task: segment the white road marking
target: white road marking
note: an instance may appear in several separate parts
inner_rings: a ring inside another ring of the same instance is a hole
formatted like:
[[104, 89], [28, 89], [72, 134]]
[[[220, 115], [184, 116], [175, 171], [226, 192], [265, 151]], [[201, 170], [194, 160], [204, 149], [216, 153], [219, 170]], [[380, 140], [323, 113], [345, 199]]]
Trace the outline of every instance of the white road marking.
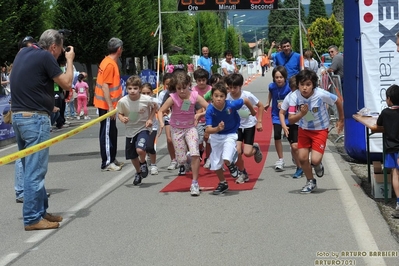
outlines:
[[[341, 200], [349, 221], [351, 227], [354, 233], [357, 242], [359, 247], [359, 251], [378, 251], [379, 249], [367, 223], [353, 194], [346, 180], [332, 154], [326, 152], [323, 157], [324, 165], [329, 168], [329, 172], [332, 176], [333, 181], [337, 187]], [[362, 257], [366, 264], [367, 265], [378, 265], [385, 266], [386, 264], [382, 257], [374, 257], [366, 256]]]

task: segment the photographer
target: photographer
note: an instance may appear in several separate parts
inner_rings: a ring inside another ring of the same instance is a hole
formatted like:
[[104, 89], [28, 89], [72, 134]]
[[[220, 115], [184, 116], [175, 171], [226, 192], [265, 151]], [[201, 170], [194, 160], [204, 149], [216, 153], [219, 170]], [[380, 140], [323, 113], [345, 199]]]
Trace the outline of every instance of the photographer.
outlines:
[[[12, 104], [11, 109], [13, 113], [12, 117], [13, 125], [19, 150], [25, 149], [50, 139], [50, 121], [49, 117], [53, 111], [54, 105], [54, 81], [65, 90], [71, 89], [73, 77], [73, 68], [68, 68], [64, 74], [56, 60], [63, 51], [63, 35], [56, 30], [49, 29], [42, 34], [38, 43], [20, 50], [16, 56], [14, 62], [11, 82], [12, 92]], [[47, 212], [48, 200], [44, 184], [44, 179], [47, 172], [48, 165], [49, 149], [47, 148], [22, 158], [24, 173], [24, 187], [23, 220], [26, 231], [58, 228], [63, 218], [59, 216], [54, 216]], [[69, 51], [65, 52], [66, 63], [72, 66], [75, 55], [73, 47], [69, 47]]]

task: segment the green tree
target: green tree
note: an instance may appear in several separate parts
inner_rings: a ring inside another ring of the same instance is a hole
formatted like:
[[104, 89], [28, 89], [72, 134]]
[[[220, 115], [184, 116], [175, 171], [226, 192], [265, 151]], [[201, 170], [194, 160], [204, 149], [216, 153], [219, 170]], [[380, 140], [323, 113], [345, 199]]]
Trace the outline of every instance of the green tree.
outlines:
[[93, 95], [93, 74], [96, 75], [98, 73], [92, 73], [91, 65], [100, 63], [104, 56], [108, 54], [107, 49], [107, 43], [111, 37], [116, 37], [121, 38], [125, 44], [131, 40], [123, 40], [121, 36], [120, 26], [123, 20], [118, 11], [120, 3], [116, 1], [108, 1], [94, 0], [90, 2], [75, 0], [63, 0], [61, 1], [56, 1], [55, 9], [54, 24], [57, 28], [64, 28], [72, 31], [72, 34], [67, 38], [65, 43], [75, 46], [76, 61], [80, 62], [85, 65], [88, 75], [88, 80], [91, 90], [90, 95]]
[[343, 26], [344, 20], [344, 5], [343, 0], [333, 0], [332, 5], [332, 15], [333, 13], [335, 17], [338, 22]]
[[4, 0], [0, 2], [0, 45], [1, 49], [0, 58], [1, 62], [7, 61], [12, 62], [18, 50], [18, 44], [25, 36], [29, 35], [37, 39], [38, 39], [44, 30], [45, 30], [42, 15], [47, 12], [46, 6], [44, 5], [44, 1], [38, 0]]
[[310, 24], [316, 20], [318, 18], [327, 18], [326, 10], [325, 8], [325, 4], [323, 0], [311, 0], [310, 3], [309, 7], [308, 24]]
[[283, 37], [282, 37], [284, 30], [285, 32], [284, 19], [284, 11], [280, 8], [284, 8], [284, 4], [279, 0], [278, 1], [278, 9], [274, 10], [271, 10], [269, 15], [268, 18], [268, 38], [271, 42], [273, 41], [280, 42]]
[[337, 22], [333, 13], [329, 19], [324, 18], [320, 18], [316, 19], [316, 21], [312, 23], [308, 30], [308, 34], [309, 39], [314, 45], [315, 49], [320, 53], [327, 52], [329, 45], [335, 45], [338, 47], [342, 47], [343, 41], [343, 28], [340, 23]]
[[192, 34], [193, 38], [194, 50], [197, 51], [199, 46], [206, 46], [209, 48], [210, 56], [214, 58], [218, 58], [224, 52], [225, 48], [225, 32], [222, 24], [217, 14], [213, 12], [200, 12], [195, 15], [199, 17], [200, 41], [198, 35], [198, 23], [195, 23], [194, 29]]
[[227, 28], [227, 43], [228, 41], [227, 48], [228, 46], [227, 50], [230, 50], [233, 54], [234, 57], [238, 57], [239, 53], [239, 39], [237, 33], [233, 27], [231, 26]]

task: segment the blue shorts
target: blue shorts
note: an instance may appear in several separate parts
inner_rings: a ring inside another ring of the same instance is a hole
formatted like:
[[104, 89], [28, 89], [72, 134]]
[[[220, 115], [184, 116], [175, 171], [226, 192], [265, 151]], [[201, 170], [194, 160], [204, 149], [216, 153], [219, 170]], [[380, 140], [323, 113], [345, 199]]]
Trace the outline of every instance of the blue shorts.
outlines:
[[132, 138], [126, 138], [125, 151], [125, 156], [127, 160], [132, 159], [136, 159], [138, 156], [137, 149], [146, 150], [148, 144], [149, 134], [149, 130], [145, 130], [140, 132]]
[[399, 169], [398, 160], [398, 154], [397, 152], [395, 153], [389, 153], [385, 154], [385, 158], [384, 165], [386, 168], [394, 168]]

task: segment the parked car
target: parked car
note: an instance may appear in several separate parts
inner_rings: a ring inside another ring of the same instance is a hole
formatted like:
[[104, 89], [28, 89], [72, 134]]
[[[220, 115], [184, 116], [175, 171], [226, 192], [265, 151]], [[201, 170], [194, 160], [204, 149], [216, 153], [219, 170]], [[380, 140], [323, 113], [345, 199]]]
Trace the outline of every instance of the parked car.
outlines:
[[248, 65], [248, 61], [246, 59], [242, 58], [235, 58], [235, 62], [237, 66], [243, 65], [244, 66]]
[[329, 53], [324, 53], [323, 55], [322, 53], [321, 60], [321, 66], [324, 66], [325, 68], [329, 68], [332, 62], [332, 58], [330, 57]]

